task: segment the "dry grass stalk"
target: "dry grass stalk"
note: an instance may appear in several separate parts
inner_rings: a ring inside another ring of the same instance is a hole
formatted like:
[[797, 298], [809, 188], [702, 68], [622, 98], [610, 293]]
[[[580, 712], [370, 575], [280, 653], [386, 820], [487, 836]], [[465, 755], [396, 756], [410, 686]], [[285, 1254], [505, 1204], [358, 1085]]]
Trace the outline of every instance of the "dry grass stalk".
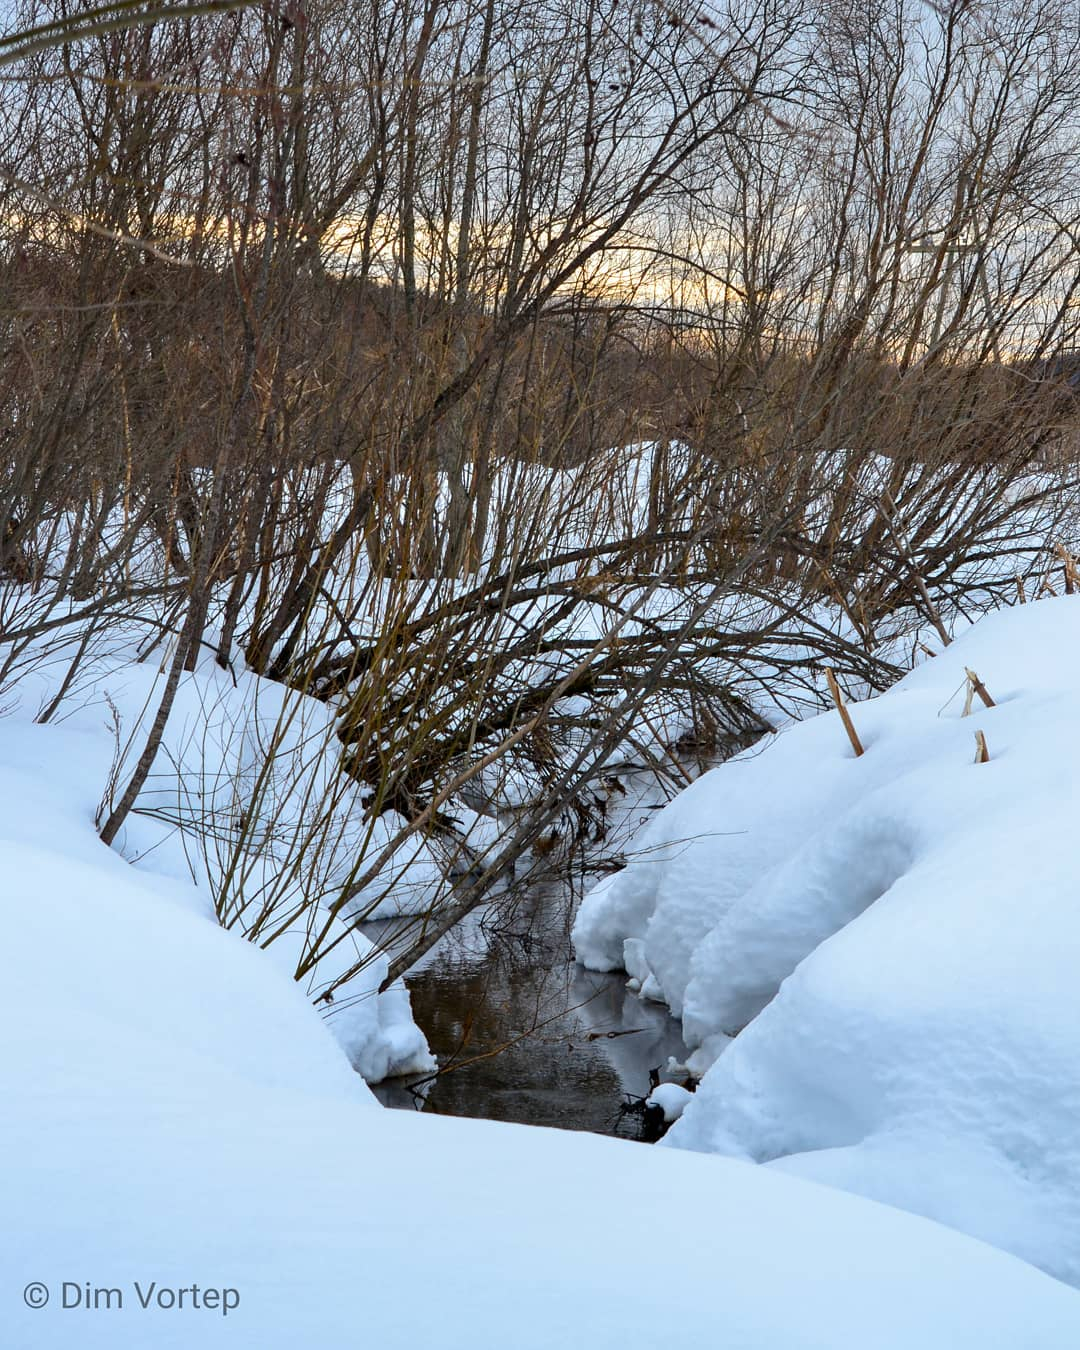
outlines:
[[977, 694], [986, 708], [996, 707], [994, 700], [989, 694], [985, 686], [975, 672], [965, 666], [965, 671], [968, 682], [968, 700], [965, 710], [965, 715], [969, 712], [972, 693]]
[[1063, 566], [1065, 594], [1073, 594], [1078, 582], [1078, 575], [1075, 558], [1067, 551], [1062, 543], [1058, 542], [1055, 546], [1054, 552], [1061, 562]]
[[856, 757], [860, 756], [865, 752], [845, 704], [834, 673], [832, 669], [827, 667], [825, 672], [829, 690], [840, 716]]

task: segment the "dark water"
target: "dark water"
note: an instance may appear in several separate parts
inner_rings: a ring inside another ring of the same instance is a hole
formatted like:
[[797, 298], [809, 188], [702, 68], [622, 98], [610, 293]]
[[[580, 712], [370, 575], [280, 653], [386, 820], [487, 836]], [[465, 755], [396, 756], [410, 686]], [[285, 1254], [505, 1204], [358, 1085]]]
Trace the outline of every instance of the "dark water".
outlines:
[[[588, 973], [574, 962], [569, 940], [573, 908], [565, 898], [538, 895], [519, 902], [513, 913], [482, 911], [443, 939], [407, 977], [415, 1019], [424, 1032], [442, 1070], [437, 1077], [411, 1085], [399, 1079], [374, 1088], [386, 1106], [640, 1137], [641, 1113], [624, 1109], [648, 1094], [650, 1069], [665, 1068], [670, 1055], [680, 1062], [687, 1056], [678, 1024], [661, 1006], [643, 1003], [625, 990], [625, 976]], [[368, 935], [378, 941], [381, 925], [368, 924]]]

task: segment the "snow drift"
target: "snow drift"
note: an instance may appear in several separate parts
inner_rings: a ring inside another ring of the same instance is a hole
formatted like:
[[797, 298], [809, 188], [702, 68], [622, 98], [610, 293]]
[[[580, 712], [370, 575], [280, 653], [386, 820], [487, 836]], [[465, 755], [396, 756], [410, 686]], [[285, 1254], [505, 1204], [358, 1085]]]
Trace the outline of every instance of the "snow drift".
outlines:
[[[0, 979], [0, 1273], [0, 1344], [21, 1350], [152, 1350], [247, 1346], [278, 1350], [325, 1344], [531, 1350], [578, 1344], [621, 1350], [632, 1344], [783, 1350], [1069, 1350], [1080, 1341], [1080, 1296], [1016, 1259], [914, 1216], [738, 1162], [582, 1135], [381, 1110], [299, 985], [259, 947], [222, 928], [163, 840], [135, 866], [97, 840], [92, 819], [108, 744], [90, 723], [35, 726], [9, 716], [0, 743], [0, 862], [6, 959]], [[139, 848], [151, 847], [150, 819], [139, 817]], [[623, 1196], [633, 1197], [634, 1223], [616, 1215]], [[187, 1298], [140, 1300], [150, 1287]]]
[[[856, 759], [835, 711], [796, 726], [698, 780], [644, 830], [634, 862], [585, 897], [573, 934], [580, 959], [594, 969], [626, 968], [646, 996], [666, 1000], [682, 1018], [695, 1069], [709, 1071], [666, 1142], [747, 1159], [887, 1201], [981, 1237], [1073, 1283], [1080, 1283], [1080, 866], [1073, 841], [1080, 798], [1080, 602], [1063, 597], [992, 614], [887, 693], [851, 708], [866, 753]], [[967, 667], [978, 673], [997, 705], [986, 708], [977, 697], [966, 717]], [[985, 733], [991, 761], [975, 764], [975, 729]]]
[[[107, 649], [86, 663], [78, 695], [64, 705], [57, 720], [38, 725], [33, 718], [55, 693], [57, 662], [33, 661], [4, 694], [0, 798], [7, 806], [0, 832], [16, 848], [39, 836], [48, 853], [43, 868], [71, 867], [71, 852], [87, 870], [58, 893], [119, 896], [134, 887], [162, 890], [202, 919], [218, 919], [291, 977], [317, 931], [326, 924], [328, 953], [297, 985], [311, 1001], [362, 957], [368, 961], [339, 991], [323, 1015], [355, 1067], [369, 1082], [434, 1067], [423, 1036], [413, 1019], [403, 984], [378, 994], [389, 965], [364, 937], [329, 917], [323, 903], [355, 862], [365, 839], [365, 823], [354, 807], [355, 790], [340, 788], [333, 712], [319, 702], [251, 673], [222, 671], [209, 653], [182, 679], [154, 769], [111, 852], [99, 844], [92, 823], [110, 779], [125, 779], [160, 698], [163, 676], [157, 663], [135, 660], [137, 630], [118, 629]], [[36, 869], [22, 854], [0, 853], [0, 862], [15, 886]], [[327, 844], [300, 851], [307, 816], [316, 816]]]

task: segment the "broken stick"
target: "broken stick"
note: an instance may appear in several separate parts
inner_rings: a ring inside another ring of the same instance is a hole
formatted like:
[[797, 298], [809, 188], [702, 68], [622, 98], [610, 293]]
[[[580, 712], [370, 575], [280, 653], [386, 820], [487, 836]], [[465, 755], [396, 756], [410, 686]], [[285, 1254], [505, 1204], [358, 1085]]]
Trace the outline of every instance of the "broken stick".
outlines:
[[841, 718], [856, 757], [863, 755], [864, 750], [844, 702], [832, 668], [825, 667], [825, 672], [830, 692]]

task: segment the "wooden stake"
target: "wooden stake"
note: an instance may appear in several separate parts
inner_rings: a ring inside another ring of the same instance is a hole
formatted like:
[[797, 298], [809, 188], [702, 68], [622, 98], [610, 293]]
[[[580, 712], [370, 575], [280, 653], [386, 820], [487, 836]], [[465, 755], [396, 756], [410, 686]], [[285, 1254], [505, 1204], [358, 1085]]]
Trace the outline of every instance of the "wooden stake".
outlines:
[[[985, 707], [990, 708], [996, 706], [994, 701], [975, 672], [965, 667], [965, 670], [969, 684], [969, 689], [979, 696]], [[966, 711], [970, 711], [970, 694], [969, 697], [969, 704]]]
[[1018, 600], [1022, 604], [1026, 603], [1026, 596], [1024, 584], [1022, 577], [1017, 573], [1015, 578]]
[[841, 718], [856, 757], [860, 756], [865, 752], [855, 729], [849, 713], [845, 705], [832, 668], [825, 668], [826, 678], [830, 692]]
[[975, 737], [977, 748], [975, 760], [975, 764], [988, 763], [990, 758], [985, 735], [981, 730], [975, 732]]

